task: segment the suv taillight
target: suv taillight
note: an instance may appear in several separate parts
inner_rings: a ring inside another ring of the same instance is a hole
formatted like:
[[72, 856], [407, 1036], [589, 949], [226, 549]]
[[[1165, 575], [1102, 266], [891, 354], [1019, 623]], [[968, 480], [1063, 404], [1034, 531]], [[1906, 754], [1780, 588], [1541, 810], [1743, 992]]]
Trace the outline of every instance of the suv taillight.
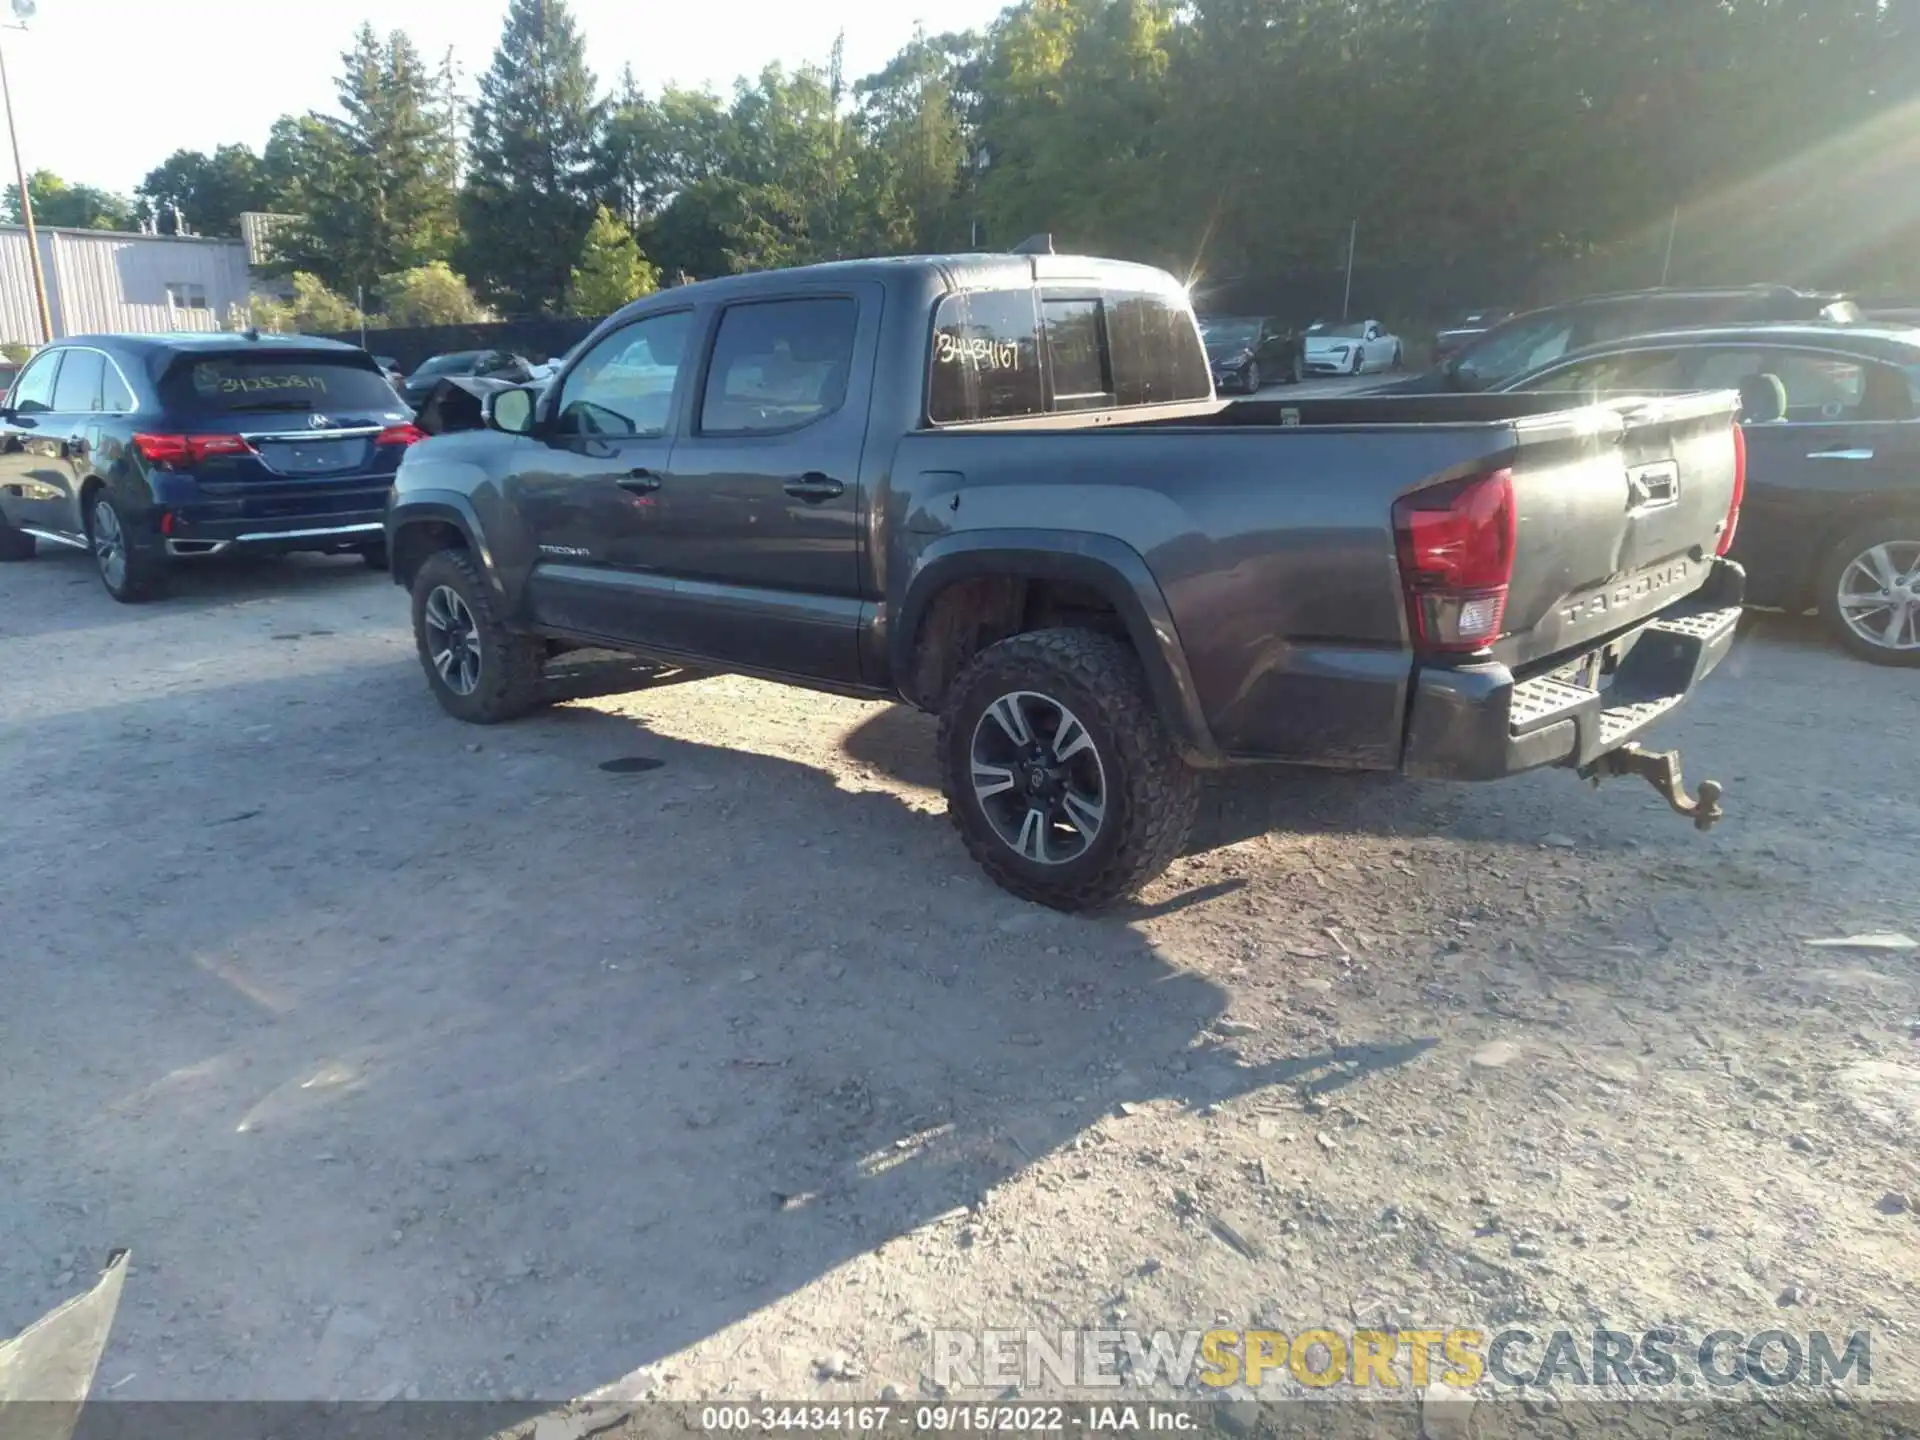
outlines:
[[410, 446], [427, 438], [426, 433], [413, 423], [403, 423], [384, 428], [375, 438], [375, 446], [395, 445]]
[[1517, 517], [1511, 470], [1500, 470], [1415, 492], [1396, 501], [1393, 510], [1394, 530], [1409, 618], [1416, 645], [1427, 651], [1470, 652], [1488, 647], [1501, 633], [1514, 558]]
[[1736, 422], [1732, 428], [1734, 452], [1734, 469], [1732, 498], [1716, 550], [1716, 556], [1726, 556], [1733, 545], [1746, 487], [1747, 447], [1743, 428]]
[[211, 458], [251, 454], [253, 449], [244, 437], [232, 434], [200, 435], [137, 433], [133, 437], [134, 447], [142, 457], [152, 463], [165, 466], [194, 463]]

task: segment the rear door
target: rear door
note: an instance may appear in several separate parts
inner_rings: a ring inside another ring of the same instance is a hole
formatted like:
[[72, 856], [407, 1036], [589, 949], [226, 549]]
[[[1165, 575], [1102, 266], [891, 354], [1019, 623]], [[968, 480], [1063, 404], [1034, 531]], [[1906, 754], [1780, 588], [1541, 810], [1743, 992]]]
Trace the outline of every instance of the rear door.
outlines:
[[690, 430], [677, 441], [659, 504], [659, 521], [639, 536], [643, 565], [674, 577], [673, 631], [681, 648], [748, 667], [847, 682], [859, 680], [861, 462], [881, 315], [881, 287], [868, 284], [832, 291], [812, 289], [731, 304], [716, 316]]
[[690, 353], [695, 311], [682, 308], [643, 317], [608, 333], [567, 370], [534, 438], [522, 439], [510, 481], [512, 506], [524, 517], [539, 557], [527, 590], [534, 620], [566, 632], [676, 649], [672, 615], [673, 569], [656, 538], [664, 522], [659, 497], [673, 447], [681, 396], [690, 379], [683, 358]]

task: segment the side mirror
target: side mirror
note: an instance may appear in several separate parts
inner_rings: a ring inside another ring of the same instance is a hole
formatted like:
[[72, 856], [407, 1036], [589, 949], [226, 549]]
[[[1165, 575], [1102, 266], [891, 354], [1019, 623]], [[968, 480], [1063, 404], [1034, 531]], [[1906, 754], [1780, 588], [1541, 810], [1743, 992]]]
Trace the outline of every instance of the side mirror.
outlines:
[[1779, 377], [1769, 373], [1743, 377], [1738, 386], [1741, 402], [1741, 422], [1749, 424], [1771, 423], [1783, 419], [1787, 408], [1787, 395], [1785, 386]]
[[483, 416], [488, 426], [504, 433], [515, 435], [531, 434], [534, 425], [536, 392], [525, 388], [510, 388], [494, 392], [483, 399]]

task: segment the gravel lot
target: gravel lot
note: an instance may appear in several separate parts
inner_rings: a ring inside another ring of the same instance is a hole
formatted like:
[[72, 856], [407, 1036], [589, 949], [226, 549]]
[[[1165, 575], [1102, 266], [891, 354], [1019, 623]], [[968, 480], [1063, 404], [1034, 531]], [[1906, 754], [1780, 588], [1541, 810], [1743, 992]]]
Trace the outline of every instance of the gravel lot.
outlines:
[[1076, 920], [1018, 904], [974, 873], [942, 814], [924, 716], [728, 678], [656, 685], [483, 733], [442, 717], [416, 668], [401, 594], [351, 561], [315, 559], [198, 569], [161, 605], [116, 607], [78, 554], [0, 568], [0, 1056], [0, 1335], [82, 1287], [112, 1245], [131, 1245], [135, 1262], [99, 1384], [117, 1397], [573, 1396], [598, 1388], [798, 1399], [923, 1391], [930, 1327], [1499, 1324], [1873, 1331], [1876, 1390], [1920, 1395], [1920, 956], [1807, 947], [1806, 938], [1919, 929], [1913, 674], [1853, 663], [1799, 622], [1761, 621], [1667, 737], [1728, 788], [1728, 822], [1701, 838], [1638, 785], [1589, 792], [1563, 773], [1473, 789], [1327, 775], [1229, 776], [1216, 784], [1194, 852], [1128, 913]]

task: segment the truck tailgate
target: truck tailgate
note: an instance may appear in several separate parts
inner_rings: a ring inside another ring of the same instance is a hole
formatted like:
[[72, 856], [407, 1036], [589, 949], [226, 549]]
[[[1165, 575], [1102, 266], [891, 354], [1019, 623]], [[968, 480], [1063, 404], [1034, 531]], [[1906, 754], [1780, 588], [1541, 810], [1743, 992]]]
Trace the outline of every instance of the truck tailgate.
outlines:
[[1707, 579], [1736, 494], [1736, 395], [1713, 393], [1624, 402], [1519, 425], [1513, 472], [1516, 519], [1514, 562], [1501, 641], [1494, 648], [1495, 658], [1516, 669], [1589, 645], [1650, 617], [1700, 588]]

